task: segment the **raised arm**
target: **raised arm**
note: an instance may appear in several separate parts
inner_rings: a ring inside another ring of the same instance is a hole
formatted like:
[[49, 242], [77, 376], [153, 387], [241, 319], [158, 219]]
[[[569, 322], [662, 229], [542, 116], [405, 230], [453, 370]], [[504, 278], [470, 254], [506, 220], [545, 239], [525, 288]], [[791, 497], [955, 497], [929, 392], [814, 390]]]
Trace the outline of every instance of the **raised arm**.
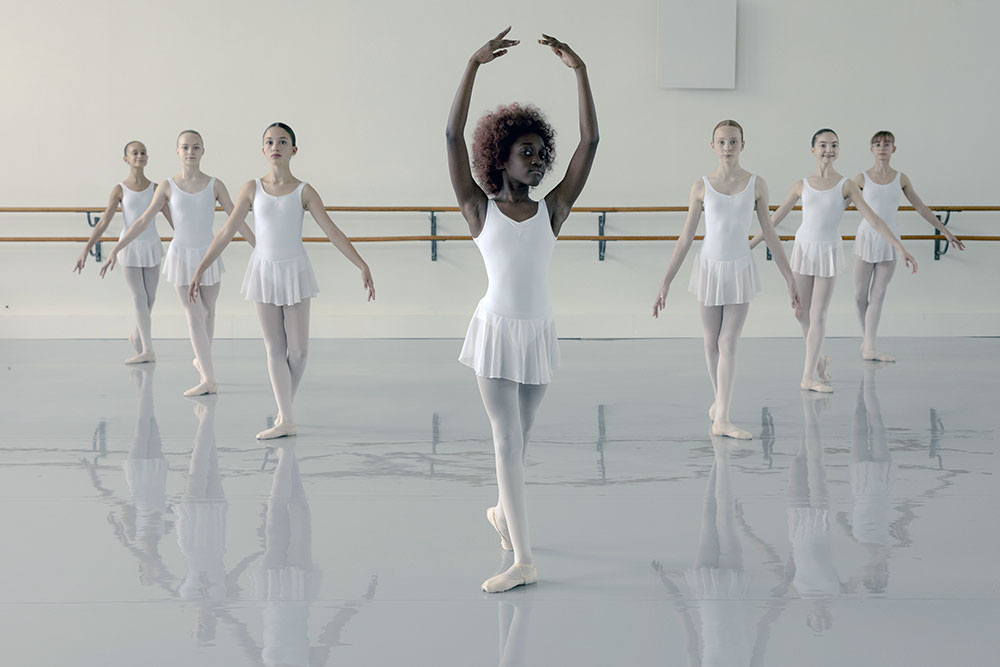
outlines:
[[119, 184], [114, 187], [109, 197], [109, 200], [105, 210], [101, 215], [98, 223], [94, 228], [86, 244], [84, 249], [78, 258], [73, 270], [82, 274], [83, 269], [90, 251], [103, 235], [107, 229], [123, 197], [122, 186]]
[[374, 300], [375, 296], [374, 284], [369, 266], [358, 253], [349, 239], [331, 220], [319, 195], [312, 186], [308, 185], [303, 190], [303, 204], [331, 242], [343, 255], [361, 271], [363, 288], [366, 292], [368, 301]]
[[446, 129], [446, 143], [450, 178], [462, 213], [468, 224], [472, 235], [478, 236], [484, 224], [488, 198], [472, 176], [468, 151], [464, 135], [475, 77], [479, 67], [506, 54], [509, 47], [516, 46], [520, 40], [510, 40], [504, 38], [512, 28], [508, 27], [476, 51], [470, 58], [461, 79], [450, 111]]
[[114, 268], [117, 262], [117, 257], [122, 248], [138, 237], [155, 218], [156, 214], [164, 207], [169, 199], [170, 189], [169, 182], [164, 181], [155, 189], [153, 200], [140, 217], [133, 222], [121, 237], [110, 253], [100, 272], [101, 278], [105, 277], [106, 273]]
[[565, 65], [574, 71], [577, 80], [580, 140], [570, 162], [563, 180], [546, 196], [546, 204], [551, 216], [553, 231], [557, 236], [563, 223], [569, 215], [572, 206], [581, 193], [591, 171], [599, 141], [599, 133], [594, 102], [586, 66], [580, 57], [567, 45], [548, 35], [543, 34], [540, 44], [550, 47], [553, 53], [558, 56]]
[[217, 233], [212, 242], [192, 276], [189, 292], [189, 298], [191, 302], [197, 301], [200, 287], [201, 277], [211, 264], [216, 261], [230, 242], [239, 228], [246, 225], [245, 219], [251, 208], [256, 186], [255, 181], [248, 181], [240, 190], [235, 207], [223, 185], [227, 203], [231, 212], [222, 229]]
[[[216, 199], [227, 215], [232, 216], [234, 209], [234, 205], [226, 187], [220, 180], [216, 179], [214, 187], [214, 192]], [[244, 214], [238, 227], [239, 231], [248, 242], [251, 247], [255, 247], [255, 237], [254, 233], [245, 220], [246, 214]], [[250, 200], [252, 203], [253, 194], [251, 191]], [[232, 235], [229, 237], [231, 241]]]
[[955, 246], [959, 250], [965, 250], [964, 244], [951, 233], [947, 228], [924, 203], [917, 194], [910, 180], [906, 174], [901, 174], [900, 176], [902, 191], [916, 211], [929, 223], [944, 234], [950, 244]]
[[[772, 229], [776, 228], [777, 226], [795, 206], [801, 197], [802, 193], [802, 182], [798, 180], [790, 189], [784, 201], [779, 207], [771, 216]], [[763, 238], [762, 231], [756, 234], [750, 242], [751, 249], [755, 248]]]
[[701, 216], [705, 191], [703, 181], [700, 179], [692, 185], [689, 198], [689, 209], [686, 221], [676, 244], [665, 276], [656, 296], [653, 309], [653, 317], [658, 319], [658, 315], [665, 307], [665, 300], [672, 282], [684, 260], [693, 240]]
[[780, 241], [775, 231], [771, 217], [769, 207], [768, 191], [766, 183], [763, 178], [757, 177], [755, 184], [755, 205], [761, 234], [765, 243], [770, 251], [779, 271], [786, 281], [793, 309], [798, 313], [799, 307], [796, 285], [790, 266]]
[[869, 223], [875, 229], [892, 245], [899, 251], [906, 264], [912, 268], [912, 273], [917, 272], [917, 264], [914, 258], [904, 247], [882, 218], [875, 213], [864, 199], [861, 190], [854, 181], [849, 180], [844, 183], [843, 190], [844, 197], [854, 203], [855, 207]]

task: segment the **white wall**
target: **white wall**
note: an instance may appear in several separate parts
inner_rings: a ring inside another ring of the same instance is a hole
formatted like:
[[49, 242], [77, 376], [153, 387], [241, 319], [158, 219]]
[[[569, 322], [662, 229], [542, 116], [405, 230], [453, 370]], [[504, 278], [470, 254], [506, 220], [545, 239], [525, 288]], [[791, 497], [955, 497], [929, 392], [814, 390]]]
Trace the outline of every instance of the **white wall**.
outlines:
[[[100, 205], [125, 173], [119, 155], [125, 140], [141, 138], [151, 150], [149, 176], [160, 180], [178, 170], [173, 148], [177, 131], [193, 126], [204, 134], [207, 150], [203, 168], [233, 189], [267, 169], [257, 143], [265, 125], [280, 118], [295, 127], [302, 146], [293, 166], [333, 205], [451, 204], [442, 127], [467, 55], [509, 22], [523, 45], [480, 72], [472, 113], [515, 99], [540, 104], [559, 131], [558, 173], [564, 167], [576, 138], [574, 79], [558, 60], [533, 41], [544, 30], [575, 46], [590, 66], [603, 139], [593, 173], [579, 205], [683, 205], [691, 182], [716, 166], [708, 146], [710, 129], [721, 117], [737, 118], [748, 131], [743, 165], [767, 178], [774, 202], [814, 166], [807, 142], [816, 127], [833, 126], [843, 140], [839, 169], [850, 176], [870, 165], [867, 140], [876, 129], [892, 128], [900, 146], [895, 160], [930, 204], [999, 204], [994, 174], [994, 111], [1000, 107], [994, 41], [1000, 6], [990, 2], [921, 3], [848, 0], [833, 5], [787, 0], [739, 3], [736, 89], [731, 91], [669, 91], [656, 88], [656, 1], [650, 0], [485, 3], [476, 1], [284, 3], [280, 8], [253, 0], [156, 4], [40, 0], [5, 7], [7, 34], [0, 44], [4, 160], [0, 165], [0, 206]], [[309, 246], [324, 291], [313, 305], [313, 336], [461, 336], [486, 281], [478, 255], [471, 243], [442, 244], [438, 263], [430, 263], [427, 243], [365, 245], [360, 248], [374, 269], [378, 302], [364, 304], [355, 273], [330, 246]], [[611, 244], [606, 262], [598, 263], [596, 245], [568, 242], [559, 246], [551, 278], [561, 336], [700, 336], [695, 300], [685, 292], [690, 260], [673, 288], [666, 321], [653, 322], [647, 314], [672, 244]], [[118, 337], [131, 320], [126, 291], [119, 276], [101, 284], [92, 265], [82, 277], [71, 274], [77, 244], [0, 244], [0, 337]], [[930, 242], [910, 242], [922, 270], [915, 276], [896, 276], [882, 327], [884, 335], [991, 335], [1000, 332], [995, 243], [969, 243], [969, 250], [932, 262]], [[218, 335], [258, 336], [253, 310], [237, 294], [247, 249], [237, 245], [227, 252]], [[774, 265], [760, 263], [766, 289], [751, 311], [747, 335], [797, 335]], [[0, 235], [87, 235], [81, 216], [0, 215]], [[426, 232], [425, 216], [339, 216], [348, 234]], [[677, 233], [684, 216], [611, 216], [608, 233]], [[177, 300], [164, 281], [153, 321], [157, 336], [184, 336], [186, 331]], [[831, 314], [831, 335], [856, 334], [849, 274], [840, 281]], [[997, 234], [1000, 216], [961, 214], [952, 219], [956, 232]], [[563, 229], [570, 234], [596, 231], [596, 215], [577, 215]], [[926, 233], [930, 228], [912, 215], [901, 215], [903, 233]], [[444, 216], [439, 232], [461, 233], [461, 219]], [[849, 234], [858, 218], [848, 213], [842, 229]], [[790, 218], [780, 231], [790, 234], [798, 218]]]

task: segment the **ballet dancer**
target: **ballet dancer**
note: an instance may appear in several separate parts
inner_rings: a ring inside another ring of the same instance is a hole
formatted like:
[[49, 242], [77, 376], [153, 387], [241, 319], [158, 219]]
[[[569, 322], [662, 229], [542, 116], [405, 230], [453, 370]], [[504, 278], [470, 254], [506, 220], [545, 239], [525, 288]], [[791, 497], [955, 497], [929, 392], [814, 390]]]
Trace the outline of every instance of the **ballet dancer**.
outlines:
[[739, 155], [745, 146], [742, 127], [735, 120], [722, 120], [713, 130], [711, 145], [720, 162], [715, 172], [696, 181], [690, 190], [688, 216], [653, 306], [654, 319], [663, 310], [670, 286], [686, 256], [695, 235], [703, 207], [705, 212], [706, 233], [690, 279], [689, 288], [698, 298], [704, 332], [705, 354], [714, 397], [709, 413], [712, 435], [751, 440], [751, 432], [735, 427], [730, 421], [730, 408], [735, 376], [736, 347], [748, 313], [750, 300], [759, 292], [759, 277], [749, 246], [749, 231], [755, 210], [764, 237], [787, 284], [793, 309], [798, 307], [795, 283], [786, 257], [771, 223], [766, 182], [742, 168], [739, 163]]
[[459, 206], [485, 262], [489, 288], [473, 314], [459, 359], [475, 371], [484, 406], [492, 426], [499, 493], [497, 505], [487, 510], [487, 518], [499, 534], [502, 548], [515, 552], [512, 566], [483, 582], [482, 589], [491, 593], [538, 581], [529, 539], [524, 488], [524, 469], [527, 440], [536, 412], [559, 359], [557, 339], [548, 296], [548, 270], [557, 235], [590, 174], [599, 139], [595, 107], [585, 64], [569, 46], [544, 33], [538, 43], [550, 48], [576, 75], [581, 138], [562, 181], [540, 200], [531, 200], [530, 189], [538, 185], [554, 161], [554, 132], [538, 108], [512, 103], [481, 117], [474, 134], [471, 170], [464, 134], [475, 77], [480, 67], [504, 55], [520, 41], [506, 38], [510, 26], [471, 55], [456, 92], [445, 132], [450, 176]]
[[[191, 303], [187, 297], [194, 270], [211, 244], [216, 202], [228, 213], [233, 210], [233, 204], [224, 183], [201, 172], [200, 163], [204, 153], [204, 141], [196, 130], [185, 130], [178, 135], [177, 151], [182, 167], [178, 175], [161, 183], [156, 189], [152, 202], [143, 214], [134, 222], [112, 250], [100, 273], [102, 277], [115, 266], [119, 254], [142, 233], [153, 217], [168, 201], [174, 222], [174, 237], [168, 246], [163, 269], [167, 281], [174, 285], [184, 307], [195, 358], [194, 365], [201, 377], [199, 384], [185, 391], [185, 397], [215, 393], [217, 389], [211, 351], [215, 322], [215, 308], [224, 266], [220, 260], [200, 275], [203, 298], [197, 303]], [[252, 246], [255, 242], [252, 231], [244, 224], [240, 230]]]
[[[151, 310], [155, 301], [159, 277], [159, 268], [163, 255], [162, 244], [153, 221], [146, 228], [123, 252], [121, 260], [126, 283], [132, 297], [136, 316], [136, 329], [127, 337], [137, 354], [125, 360], [126, 364], [154, 362], [156, 357], [153, 349], [151, 333]], [[141, 141], [131, 141], [125, 145], [123, 160], [129, 167], [129, 175], [112, 189], [108, 204], [76, 262], [74, 270], [82, 274], [89, 252], [99, 241], [108, 228], [119, 206], [122, 210], [124, 221], [121, 237], [125, 235], [129, 228], [151, 204], [154, 194], [154, 184], [145, 176], [144, 169], [148, 162], [147, 147]], [[173, 227], [169, 208], [165, 202], [159, 210]]]
[[[785, 218], [798, 201], [802, 199], [802, 222], [796, 233], [790, 264], [796, 279], [800, 308], [796, 314], [806, 342], [805, 360], [800, 389], [824, 393], [833, 392], [828, 371], [830, 358], [822, 353], [827, 315], [837, 274], [845, 268], [845, 260], [838, 226], [848, 203], [853, 203], [862, 215], [900, 254], [915, 274], [917, 270], [916, 262], [883, 220], [866, 202], [855, 182], [840, 175], [833, 166], [840, 149], [838, 136], [832, 129], [824, 128], [813, 134], [811, 151], [817, 162], [816, 171], [809, 177], [795, 183], [771, 218], [775, 227]], [[760, 242], [762, 234], [757, 234], [751, 242], [751, 249]]]
[[[857, 257], [854, 271], [856, 304], [863, 335], [861, 353], [864, 360], [894, 362], [895, 358], [878, 350], [875, 343], [886, 291], [894, 273], [899, 256], [894, 248], [863, 219], [856, 233], [854, 251]], [[890, 160], [896, 149], [894, 134], [883, 129], [872, 136], [870, 149], [874, 157], [874, 165], [867, 171], [857, 175], [854, 180], [863, 193], [864, 200], [886, 223], [894, 236], [898, 236], [898, 230], [894, 222], [901, 194], [905, 195], [918, 213], [945, 236], [949, 243], [959, 250], [964, 250], [964, 244], [949, 231], [918, 196], [908, 176], [890, 167]]]
[[211, 296], [206, 294], [204, 280], [238, 229], [246, 227], [246, 217], [252, 207], [259, 242], [251, 254], [241, 291], [247, 301], [255, 301], [265, 343], [269, 375], [278, 410], [274, 426], [257, 434], [257, 439], [273, 439], [297, 434], [292, 409], [293, 399], [304, 373], [308, 346], [310, 298], [318, 293], [318, 285], [302, 241], [303, 212], [307, 209], [334, 246], [361, 271], [362, 285], [370, 302], [376, 296], [370, 269], [341, 230], [332, 222], [319, 195], [313, 187], [293, 176], [290, 169], [290, 160], [298, 151], [295, 134], [289, 126], [279, 122], [266, 127], [261, 151], [270, 164], [270, 172], [261, 178], [249, 181], [242, 187], [228, 221], [215, 237], [194, 273], [186, 296], [192, 304]]

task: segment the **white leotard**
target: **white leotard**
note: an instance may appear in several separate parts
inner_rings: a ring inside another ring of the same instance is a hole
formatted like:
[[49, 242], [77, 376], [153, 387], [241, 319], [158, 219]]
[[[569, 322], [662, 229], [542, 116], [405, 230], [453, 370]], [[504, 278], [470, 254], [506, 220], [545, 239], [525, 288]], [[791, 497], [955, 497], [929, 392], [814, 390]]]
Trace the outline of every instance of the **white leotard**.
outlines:
[[[874, 182], [867, 173], [864, 173], [865, 185], [863, 189], [864, 199], [878, 216], [885, 221], [894, 235], [899, 236], [895, 220], [902, 192], [900, 181], [902, 173], [898, 172], [892, 182], [883, 185]], [[862, 217], [856, 234], [855, 245], [855, 254], [865, 261], [871, 263], [895, 260], [899, 258], [899, 252]]]
[[808, 179], [803, 179], [802, 196], [802, 223], [796, 233], [790, 263], [792, 270], [800, 274], [822, 277], [831, 277], [843, 270], [845, 263], [839, 227], [846, 205], [846, 200], [843, 195], [843, 185], [847, 178], [842, 178], [834, 187], [824, 190], [817, 190], [808, 184]]
[[302, 192], [307, 183], [301, 183], [293, 192], [278, 196], [268, 194], [257, 178], [253, 204], [256, 245], [249, 260], [241, 291], [246, 300], [283, 306], [295, 304], [318, 293], [318, 285], [302, 241], [302, 228], [304, 213], [302, 202]]
[[749, 247], [749, 233], [755, 206], [755, 175], [751, 175], [748, 183], [742, 192], [734, 195], [721, 194], [713, 188], [707, 176], [702, 178], [705, 186], [704, 207], [706, 232], [692, 272], [689, 288], [703, 305], [712, 306], [746, 303], [760, 290], [758, 273]]
[[[157, 231], [154, 217], [138, 237], [122, 248], [119, 254], [119, 263], [124, 267], [153, 267], [161, 263], [163, 255], [162, 245]], [[121, 206], [124, 223], [123, 229], [119, 238], [124, 235], [131, 225], [144, 213], [151, 203], [154, 195], [155, 187], [152, 182], [145, 190], [135, 191], [128, 188], [125, 184], [121, 182], [122, 195]]]
[[548, 279], [549, 267], [556, 240], [544, 199], [539, 201], [537, 213], [527, 220], [517, 222], [504, 215], [493, 200], [489, 200], [483, 230], [474, 240], [483, 258], [488, 278], [488, 287], [472, 318], [459, 360], [474, 369], [479, 376], [490, 378], [503, 378], [527, 384], [547, 384], [559, 360], [558, 344], [549, 299]]
[[[189, 285], [194, 272], [212, 243], [214, 235], [212, 229], [215, 213], [216, 198], [214, 191], [215, 178], [211, 178], [205, 189], [193, 194], [185, 192], [171, 178], [169, 204], [174, 227], [174, 236], [168, 248], [164, 263], [163, 272], [169, 282], [175, 285]], [[205, 271], [200, 282], [201, 285], [213, 285], [221, 281], [221, 275], [225, 270], [220, 257]]]

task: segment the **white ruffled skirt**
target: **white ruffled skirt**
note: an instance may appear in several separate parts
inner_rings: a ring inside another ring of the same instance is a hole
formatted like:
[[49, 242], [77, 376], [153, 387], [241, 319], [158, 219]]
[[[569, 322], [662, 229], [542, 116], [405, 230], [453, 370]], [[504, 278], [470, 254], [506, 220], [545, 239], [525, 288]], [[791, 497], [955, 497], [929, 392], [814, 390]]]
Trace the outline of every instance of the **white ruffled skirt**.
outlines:
[[874, 263], [896, 260], [900, 258], [898, 251], [878, 232], [863, 220], [857, 231], [854, 246], [854, 253], [865, 262]]
[[307, 298], [311, 298], [319, 292], [318, 283], [306, 253], [288, 259], [274, 260], [263, 258], [254, 250], [249, 260], [241, 291], [246, 300], [283, 306], [293, 305]]
[[699, 302], [706, 306], [748, 303], [760, 290], [760, 281], [755, 263], [751, 254], [732, 260], [717, 260], [704, 257], [700, 252], [695, 260], [688, 288], [690, 292], [695, 294]]
[[832, 277], [843, 271], [846, 265], [842, 241], [839, 239], [834, 242], [803, 241], [796, 238], [789, 261], [792, 271], [804, 275], [809, 275], [819, 277]]
[[488, 378], [502, 378], [525, 384], [548, 384], [560, 360], [557, 335], [554, 321], [551, 317], [532, 319], [518, 319], [502, 316], [485, 308], [480, 301], [472, 317], [459, 358], [461, 363], [473, 369], [477, 376]]
[[[163, 263], [162, 273], [166, 276], [167, 281], [176, 286], [189, 285], [195, 271], [208, 250], [208, 246], [198, 248], [184, 247], [177, 247], [172, 240], [168, 248]], [[220, 257], [208, 267], [201, 279], [200, 285], [213, 285], [220, 282], [222, 274], [225, 269]]]
[[120, 250], [118, 262], [124, 267], [154, 267], [161, 263], [164, 255], [161, 242], [158, 237], [154, 239], [145, 239], [140, 236]]

